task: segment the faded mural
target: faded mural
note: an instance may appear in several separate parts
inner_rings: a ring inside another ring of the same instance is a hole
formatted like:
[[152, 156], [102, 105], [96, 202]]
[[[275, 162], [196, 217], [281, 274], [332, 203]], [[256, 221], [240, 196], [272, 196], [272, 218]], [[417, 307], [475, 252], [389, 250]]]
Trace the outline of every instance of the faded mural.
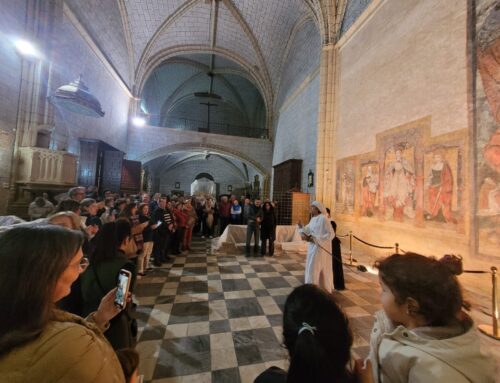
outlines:
[[346, 159], [337, 161], [336, 194], [336, 211], [341, 214], [353, 214], [354, 210], [355, 196], [355, 160]]
[[402, 221], [405, 216], [411, 219], [415, 219], [415, 204], [416, 200], [415, 183], [415, 148], [408, 143], [402, 143], [388, 149], [385, 153], [384, 164], [384, 204], [385, 218], [397, 221]]
[[[462, 203], [463, 185], [463, 153], [465, 142], [465, 130], [449, 135], [430, 137], [430, 118], [427, 117], [386, 131], [377, 135], [377, 148], [375, 152], [339, 160], [337, 161], [336, 206], [337, 214], [352, 215], [382, 221], [404, 222], [421, 227], [429, 226], [459, 231], [459, 224], [463, 219]], [[357, 173], [353, 172], [356, 165]]]
[[500, 2], [493, 0], [478, 0], [476, 11], [476, 53], [477, 61], [475, 98], [476, 102], [476, 138], [476, 188], [477, 202], [476, 206], [478, 251], [483, 254], [497, 256], [500, 243]]
[[369, 161], [361, 165], [361, 215], [363, 216], [372, 217], [378, 213], [379, 201], [379, 165], [377, 161]]

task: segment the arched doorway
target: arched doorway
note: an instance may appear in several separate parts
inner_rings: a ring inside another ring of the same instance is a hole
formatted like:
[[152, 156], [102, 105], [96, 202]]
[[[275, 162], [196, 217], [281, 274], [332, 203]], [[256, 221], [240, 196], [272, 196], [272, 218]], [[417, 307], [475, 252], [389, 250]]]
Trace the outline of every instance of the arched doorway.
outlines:
[[191, 196], [215, 197], [217, 192], [217, 187], [216, 183], [214, 179], [210, 174], [206, 173], [201, 173], [196, 176], [194, 180], [191, 184]]

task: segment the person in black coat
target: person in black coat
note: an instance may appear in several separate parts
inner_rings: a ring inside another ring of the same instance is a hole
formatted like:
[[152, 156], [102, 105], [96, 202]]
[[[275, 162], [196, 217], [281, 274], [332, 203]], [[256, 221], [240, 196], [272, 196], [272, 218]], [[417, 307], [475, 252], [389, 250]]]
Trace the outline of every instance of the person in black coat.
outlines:
[[[335, 290], [345, 290], [345, 286], [343, 268], [341, 254], [341, 242], [335, 234], [335, 236], [332, 241], [332, 264], [334, 279], [334, 286]], [[330, 215], [330, 209], [326, 208], [332, 227], [336, 235], [337, 225]]]
[[273, 256], [274, 252], [274, 242], [276, 235], [276, 229], [277, 221], [272, 204], [269, 202], [265, 202], [263, 206], [261, 228], [261, 243], [262, 241], [261, 250], [261, 256], [266, 254], [267, 242], [269, 239], [269, 256]]

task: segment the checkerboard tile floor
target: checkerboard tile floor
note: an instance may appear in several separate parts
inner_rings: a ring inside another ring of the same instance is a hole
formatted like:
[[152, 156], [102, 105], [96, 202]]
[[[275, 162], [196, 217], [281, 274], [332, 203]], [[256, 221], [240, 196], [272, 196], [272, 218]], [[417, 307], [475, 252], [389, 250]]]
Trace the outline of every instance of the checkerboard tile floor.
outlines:
[[[286, 298], [293, 288], [303, 284], [305, 256], [301, 255], [282, 255], [271, 258], [248, 258], [243, 255], [211, 254], [209, 242], [195, 237], [189, 256], [177, 256], [173, 262], [155, 270], [138, 281], [135, 294], [138, 305], [139, 332], [137, 349], [141, 356], [140, 370], [147, 382], [164, 383], [185, 382], [218, 382], [243, 383], [252, 382], [261, 371], [273, 365], [286, 368], [286, 351], [282, 345], [282, 312]], [[347, 290], [335, 293], [338, 301], [349, 316], [355, 337], [353, 352], [355, 357], [364, 357], [368, 351], [368, 341], [373, 321], [371, 314], [379, 308], [378, 286], [376, 277], [346, 268], [345, 273]]]

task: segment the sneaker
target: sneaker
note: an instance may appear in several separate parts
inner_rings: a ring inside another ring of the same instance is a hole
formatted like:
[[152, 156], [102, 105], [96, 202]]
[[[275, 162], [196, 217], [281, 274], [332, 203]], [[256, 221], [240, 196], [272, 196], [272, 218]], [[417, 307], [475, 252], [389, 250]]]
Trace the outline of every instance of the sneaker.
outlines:
[[205, 237], [206, 236], [202, 235], [201, 238], [204, 239]]
[[210, 239], [214, 238], [212, 237], [214, 236], [209, 236]]

